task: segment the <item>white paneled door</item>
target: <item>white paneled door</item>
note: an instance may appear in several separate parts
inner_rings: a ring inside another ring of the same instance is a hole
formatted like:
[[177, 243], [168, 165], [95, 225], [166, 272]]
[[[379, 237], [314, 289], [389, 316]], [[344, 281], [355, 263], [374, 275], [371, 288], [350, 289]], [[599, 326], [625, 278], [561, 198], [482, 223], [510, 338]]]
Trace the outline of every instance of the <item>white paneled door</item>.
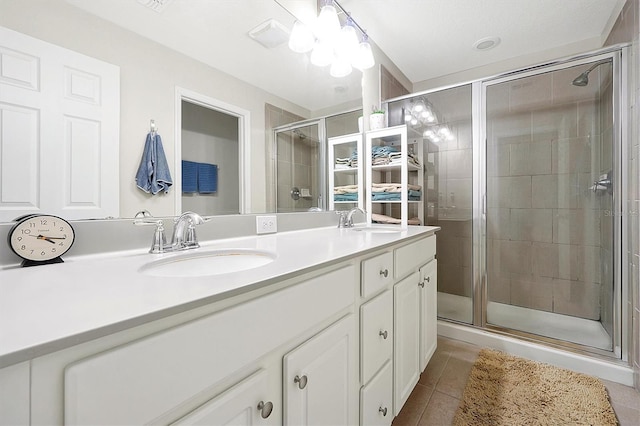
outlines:
[[119, 215], [119, 174], [118, 170], [120, 89], [119, 84], [119, 67], [83, 55], [5, 28], [0, 28], [0, 221], [9, 221], [26, 213], [46, 213], [58, 215], [68, 219], [97, 218]]

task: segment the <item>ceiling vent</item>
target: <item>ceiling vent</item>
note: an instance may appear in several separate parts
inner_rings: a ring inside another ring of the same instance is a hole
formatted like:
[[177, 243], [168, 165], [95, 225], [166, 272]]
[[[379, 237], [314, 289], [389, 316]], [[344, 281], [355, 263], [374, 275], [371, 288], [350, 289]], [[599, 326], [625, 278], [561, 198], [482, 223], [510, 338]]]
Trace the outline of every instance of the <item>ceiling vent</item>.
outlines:
[[137, 0], [138, 2], [139, 3], [159, 13], [163, 11], [167, 6], [167, 5], [173, 1], [174, 0]]
[[283, 25], [274, 19], [270, 19], [254, 28], [248, 33], [251, 38], [268, 48], [274, 48], [288, 41], [289, 37], [289, 30]]

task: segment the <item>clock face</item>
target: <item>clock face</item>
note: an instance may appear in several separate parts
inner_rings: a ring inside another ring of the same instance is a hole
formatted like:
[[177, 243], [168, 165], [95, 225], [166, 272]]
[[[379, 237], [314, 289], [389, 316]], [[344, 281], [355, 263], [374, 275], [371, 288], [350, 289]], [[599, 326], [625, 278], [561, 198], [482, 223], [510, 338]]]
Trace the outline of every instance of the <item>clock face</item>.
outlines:
[[65, 220], [55, 216], [47, 215], [32, 215], [20, 219], [16, 225], [12, 228], [9, 234], [9, 243], [12, 249], [16, 254], [24, 259], [35, 262], [45, 262], [58, 257], [67, 252], [71, 247], [73, 243], [75, 235], [72, 226]]

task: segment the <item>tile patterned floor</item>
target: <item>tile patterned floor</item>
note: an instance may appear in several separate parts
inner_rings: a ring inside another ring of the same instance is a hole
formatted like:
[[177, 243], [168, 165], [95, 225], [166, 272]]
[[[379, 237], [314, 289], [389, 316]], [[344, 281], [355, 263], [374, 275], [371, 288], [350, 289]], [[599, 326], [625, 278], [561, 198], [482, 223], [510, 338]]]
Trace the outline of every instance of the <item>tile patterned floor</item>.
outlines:
[[[455, 340], [439, 337], [436, 351], [409, 398], [399, 415], [393, 421], [393, 426], [424, 426], [428, 425], [439, 426], [451, 425], [462, 396], [465, 385], [469, 374], [481, 347]], [[632, 388], [616, 383], [603, 380], [609, 393], [612, 404], [621, 426], [640, 426], [640, 394]]]

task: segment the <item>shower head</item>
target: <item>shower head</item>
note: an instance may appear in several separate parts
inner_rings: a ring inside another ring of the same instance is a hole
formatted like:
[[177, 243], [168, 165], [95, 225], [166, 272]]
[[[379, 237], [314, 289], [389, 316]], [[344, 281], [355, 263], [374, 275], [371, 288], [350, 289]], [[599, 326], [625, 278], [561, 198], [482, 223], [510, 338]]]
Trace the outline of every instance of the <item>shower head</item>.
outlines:
[[606, 63], [610, 62], [610, 60], [605, 60], [603, 61], [597, 62], [573, 80], [572, 83], [575, 86], [583, 87], [588, 85], [589, 81], [588, 76], [588, 74], [598, 66], [603, 64]]

